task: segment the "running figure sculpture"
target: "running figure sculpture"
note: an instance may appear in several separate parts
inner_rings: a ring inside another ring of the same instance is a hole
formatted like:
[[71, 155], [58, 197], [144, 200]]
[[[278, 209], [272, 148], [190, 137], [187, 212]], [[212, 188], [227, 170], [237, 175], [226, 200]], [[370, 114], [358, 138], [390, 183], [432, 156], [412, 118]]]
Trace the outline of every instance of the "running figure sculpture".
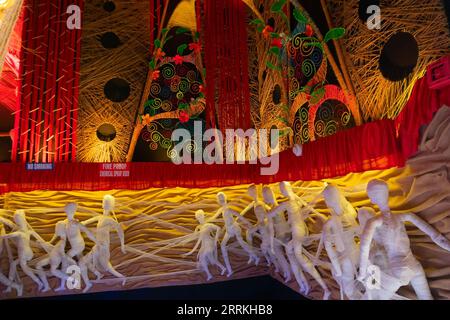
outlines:
[[225, 273], [226, 269], [218, 260], [218, 249], [217, 249], [221, 228], [215, 224], [209, 223], [205, 221], [205, 214], [203, 210], [198, 210], [195, 214], [195, 216], [200, 225], [196, 227], [195, 233], [198, 234], [198, 239], [193, 249], [188, 253], [184, 255], [186, 256], [190, 255], [197, 250], [197, 249], [200, 244], [200, 248], [197, 257], [198, 263], [198, 267], [206, 273], [208, 282], [213, 277], [208, 268], [208, 265], [211, 264], [217, 266], [221, 271], [222, 276]]
[[405, 228], [405, 222], [410, 222], [431, 238], [437, 245], [450, 252], [450, 241], [447, 239], [430, 225], [413, 213], [401, 214], [392, 214], [388, 203], [389, 199], [389, 188], [385, 181], [377, 180], [371, 180], [367, 187], [367, 192], [371, 202], [379, 207], [381, 214], [368, 221], [361, 237], [360, 262], [360, 268], [358, 280], [365, 281], [369, 266], [369, 257], [372, 241], [384, 249], [387, 255], [389, 269], [382, 271], [389, 276], [391, 281], [382, 284], [387, 286], [387, 288], [383, 288], [389, 296], [381, 296], [380, 299], [391, 299], [391, 296], [402, 286], [411, 284], [418, 298], [428, 300], [433, 299], [428, 284], [424, 271], [420, 263], [414, 256], [410, 247], [410, 241]]

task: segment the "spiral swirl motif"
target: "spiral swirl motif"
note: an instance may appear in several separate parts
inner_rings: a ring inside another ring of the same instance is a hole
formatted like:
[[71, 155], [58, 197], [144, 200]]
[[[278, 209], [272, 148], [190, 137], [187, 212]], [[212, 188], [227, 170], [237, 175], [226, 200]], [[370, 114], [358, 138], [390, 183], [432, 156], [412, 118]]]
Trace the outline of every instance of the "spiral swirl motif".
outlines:
[[314, 64], [316, 67], [317, 69], [322, 64], [323, 56], [323, 52], [319, 48], [315, 48], [311, 55], [311, 59]]
[[300, 89], [300, 85], [297, 79], [295, 78], [291, 78], [290, 81], [290, 90], [294, 91], [295, 92], [299, 90]]
[[294, 77], [295, 73], [295, 68], [293, 67], [289, 67], [288, 70], [288, 76], [290, 77]]
[[287, 48], [288, 54], [291, 58], [292, 57], [295, 55], [297, 49], [295, 48], [293, 44], [293, 40], [290, 40], [292, 41], [288, 43]]
[[186, 78], [191, 82], [195, 82], [197, 79], [197, 73], [193, 70], [189, 70], [186, 75]]
[[154, 151], [157, 150], [158, 146], [159, 145], [155, 142], [151, 142], [149, 145], [150, 150]]
[[189, 82], [186, 78], [182, 78], [179, 85], [179, 91], [182, 91], [180, 92], [185, 93], [189, 91]]
[[166, 112], [171, 110], [172, 108], [172, 104], [170, 100], [167, 100], [163, 101], [163, 102], [161, 106], [162, 110]]
[[299, 111], [300, 119], [302, 123], [307, 123], [309, 116], [308, 109], [304, 107], [301, 107]]
[[156, 110], [160, 108], [162, 104], [162, 100], [159, 98], [157, 98], [153, 100], [152, 108]]
[[187, 74], [189, 70], [187, 66], [185, 66], [187, 65], [183, 63], [181, 64], [176, 66], [176, 74], [182, 77], [185, 77]]
[[349, 112], [344, 112], [341, 116], [341, 123], [345, 126], [347, 126], [349, 123], [351, 119], [351, 113]]
[[154, 81], [151, 85], [150, 89], [150, 93], [154, 96], [155, 96], [159, 95], [161, 91], [161, 87], [159, 83], [155, 82]]
[[196, 152], [198, 148], [194, 140], [190, 140], [186, 143], [185, 148], [185, 150], [190, 153], [194, 153]]
[[170, 85], [170, 88], [171, 92], [175, 93], [179, 91], [179, 82], [173, 81], [172, 81]]
[[293, 37], [291, 41], [292, 47], [293, 50], [297, 50], [297, 49], [301, 48], [303, 42], [304, 42], [302, 38], [303, 37], [302, 34], [298, 33]]
[[[157, 130], [157, 125], [153, 122], [148, 125], [147, 126], [147, 130], [149, 133], [153, 132]], [[150, 137], [151, 139], [151, 136]]]
[[302, 67], [302, 71], [304, 75], [308, 78], [312, 77], [316, 71], [315, 65], [314, 64], [311, 60], [307, 59], [308, 60], [303, 61]]
[[302, 139], [304, 143], [310, 141], [310, 135], [309, 128], [307, 124], [303, 125], [301, 129], [301, 133]]
[[180, 100], [184, 99], [184, 95], [183, 92], [179, 91], [176, 95], [177, 99]]
[[198, 82], [192, 82], [190, 86], [190, 92], [194, 95], [195, 95], [199, 94], [200, 90], [200, 83]]
[[325, 129], [325, 136], [329, 136], [335, 134], [337, 131], [338, 125], [335, 121], [331, 121], [327, 123]]
[[317, 46], [313, 45], [312, 44], [317, 41], [318, 43], [318, 40], [316, 39], [310, 39], [308, 40], [304, 40], [301, 44], [301, 55], [304, 56], [310, 56], [315, 48], [317, 48]]
[[171, 64], [165, 64], [162, 68], [161, 72], [163, 76], [165, 79], [169, 79], [173, 77], [175, 74], [175, 67]]
[[325, 103], [319, 108], [318, 113], [318, 118], [326, 122], [332, 120], [333, 116], [333, 112], [330, 105], [326, 103]]
[[319, 120], [315, 122], [314, 129], [316, 134], [320, 136], [323, 136], [325, 131], [325, 125], [324, 121], [320, 120]]
[[141, 136], [144, 141], [146, 142], [150, 142], [151, 140], [151, 133], [147, 130], [143, 130], [142, 136]]
[[300, 119], [299, 120], [296, 116], [293, 127], [294, 132], [299, 132], [301, 131], [301, 127], [302, 125]]
[[159, 132], [155, 131], [151, 133], [151, 138], [153, 142], [159, 142], [161, 140], [161, 136]]
[[169, 139], [163, 139], [161, 142], [161, 147], [165, 149], [169, 149], [172, 145], [172, 141]]
[[167, 157], [170, 159], [178, 159], [179, 157], [178, 153], [174, 150], [176, 149], [171, 148], [167, 150]]

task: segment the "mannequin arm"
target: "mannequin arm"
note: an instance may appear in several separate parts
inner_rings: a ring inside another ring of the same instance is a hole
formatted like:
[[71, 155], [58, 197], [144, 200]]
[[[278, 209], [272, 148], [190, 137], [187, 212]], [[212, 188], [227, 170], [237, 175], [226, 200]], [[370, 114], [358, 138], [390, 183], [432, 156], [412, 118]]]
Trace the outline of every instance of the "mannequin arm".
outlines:
[[200, 235], [193, 249], [187, 253], [185, 254], [182, 255], [184, 256], [188, 256], [194, 253], [197, 249], [201, 242], [201, 237]]
[[224, 210], [222, 206], [221, 208], [219, 208], [215, 215], [212, 217], [208, 219], [207, 218], [207, 222], [216, 220], [223, 212], [223, 211]]
[[446, 250], [450, 252], [450, 241], [429, 224], [415, 214], [410, 213], [402, 215], [402, 221], [406, 221], [411, 223], [415, 225], [419, 229], [430, 237], [437, 245]]
[[99, 218], [99, 216], [98, 216], [91, 218], [80, 223], [83, 224], [85, 226], [91, 224], [95, 222], [98, 222]]
[[95, 243], [97, 243], [96, 239], [92, 232], [84, 225], [80, 223], [80, 230], [85, 233], [88, 238]]
[[255, 203], [253, 200], [245, 209], [241, 211], [240, 215], [243, 216], [246, 214], [254, 207]]
[[360, 260], [359, 275], [358, 280], [362, 280], [365, 279], [369, 262], [369, 257], [371, 245], [376, 228], [381, 224], [382, 224], [382, 220], [377, 218], [369, 220], [361, 235], [360, 252]]
[[114, 227], [119, 237], [121, 245], [122, 251], [123, 253], [127, 252], [125, 250], [124, 236], [124, 232], [121, 225], [119, 223], [115, 222]]
[[17, 232], [11, 232], [13, 233], [6, 234], [1, 236], [2, 239], [9, 239], [18, 237], [21, 235]]
[[247, 225], [248, 228], [253, 228], [253, 226], [248, 219], [247, 219], [237, 212], [233, 210], [231, 210], [231, 213], [235, 216], [236, 216], [238, 220], [242, 221], [245, 225]]
[[282, 205], [277, 206], [269, 211], [267, 215], [268, 218], [272, 218], [281, 213], [284, 211], [285, 211], [286, 205], [284, 204], [280, 204]]
[[13, 229], [15, 226], [16, 225], [9, 220], [1, 217], [0, 218], [0, 223], [1, 223], [8, 226], [9, 228]]

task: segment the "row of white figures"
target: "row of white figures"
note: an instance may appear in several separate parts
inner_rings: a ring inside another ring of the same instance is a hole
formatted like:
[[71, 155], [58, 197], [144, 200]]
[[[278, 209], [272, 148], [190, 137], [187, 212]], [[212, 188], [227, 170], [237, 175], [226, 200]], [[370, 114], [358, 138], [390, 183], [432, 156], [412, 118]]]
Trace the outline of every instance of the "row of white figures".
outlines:
[[[367, 193], [372, 203], [378, 206], [381, 214], [376, 214], [372, 208], [362, 208], [356, 211], [336, 186], [328, 185], [322, 193], [331, 213], [328, 217], [315, 211], [312, 204], [308, 204], [295, 194], [288, 182], [279, 183], [280, 191], [288, 200], [280, 204], [276, 200], [272, 190], [266, 185], [263, 189], [263, 201], [259, 201], [256, 186], [249, 186], [248, 193], [254, 200], [240, 213], [230, 208], [223, 193], [218, 193], [217, 198], [220, 208], [212, 218], [206, 219], [203, 210], [196, 211], [196, 217], [200, 224], [195, 231], [199, 238], [193, 250], [186, 255], [192, 254], [201, 245], [197, 256], [199, 268], [207, 274], [208, 281], [212, 278], [208, 265], [216, 265], [224, 275], [226, 270], [229, 277], [232, 273], [227, 246], [228, 242], [233, 236], [250, 257], [249, 262], [258, 263], [257, 251], [261, 252], [269, 265], [273, 265], [276, 272], [281, 272], [286, 282], [294, 275], [302, 293], [308, 294], [310, 286], [304, 274], [306, 271], [321, 286], [324, 292], [323, 298], [328, 299], [331, 293], [315, 266], [331, 269], [332, 275], [340, 288], [342, 299], [402, 299], [396, 293], [400, 287], [411, 284], [419, 299], [432, 299], [424, 270], [411, 251], [409, 239], [405, 227], [405, 222], [410, 222], [432, 238], [434, 242], [444, 249], [450, 251], [450, 241], [424, 221], [414, 214], [392, 214], [388, 204], [389, 196], [388, 184], [380, 180], [372, 180], [367, 187]], [[306, 220], [314, 217], [322, 219], [324, 226], [321, 235], [310, 235]], [[213, 223], [222, 214], [224, 224], [223, 228], [225, 233], [220, 245], [225, 267], [219, 262], [217, 248], [222, 228]], [[319, 239], [318, 251], [313, 255], [306, 250], [305, 246]], [[243, 215], [253, 209], [257, 219], [255, 227]], [[253, 237], [261, 238], [259, 251], [253, 247]], [[319, 260], [324, 247], [330, 262]], [[246, 241], [242, 237], [242, 225], [247, 228]]]
[[[110, 261], [110, 234], [112, 230], [118, 233], [123, 254], [125, 253], [124, 234], [121, 225], [110, 215], [114, 213], [115, 200], [113, 196], [107, 194], [103, 199], [103, 214], [82, 222], [74, 218], [77, 208], [77, 203], [70, 203], [65, 206], [66, 219], [57, 223], [55, 227], [55, 234], [48, 243], [28, 224], [23, 210], [17, 210], [13, 216], [14, 222], [4, 218], [0, 218], [1, 233], [0, 238], [0, 254], [4, 244], [6, 244], [10, 265], [8, 279], [0, 271], [0, 282], [7, 286], [6, 293], [16, 288], [18, 296], [22, 295], [23, 288], [17, 272], [17, 265], [21, 267], [22, 271], [38, 285], [38, 290], [44, 292], [51, 290], [47, 278], [49, 274], [61, 279], [61, 285], [56, 291], [64, 290], [66, 283], [70, 276], [67, 272], [69, 267], [77, 266], [81, 272], [81, 276], [85, 284], [84, 292], [88, 291], [92, 286], [88, 276], [88, 270], [94, 273], [98, 279], [102, 277], [102, 273], [98, 269], [109, 272], [120, 279], [125, 277], [114, 269]], [[36, 239], [38, 244], [46, 253], [36, 264], [33, 268], [29, 266], [34, 256], [31, 238]], [[84, 255], [85, 243], [82, 233], [95, 243], [90, 252]], [[12, 257], [8, 239], [12, 240], [17, 249], [17, 257]], [[91, 233], [87, 226], [97, 222], [95, 234]], [[3, 225], [8, 226], [12, 232], [6, 233]], [[70, 249], [66, 252], [66, 243], [70, 244]], [[49, 272], [43, 269], [50, 266]]]

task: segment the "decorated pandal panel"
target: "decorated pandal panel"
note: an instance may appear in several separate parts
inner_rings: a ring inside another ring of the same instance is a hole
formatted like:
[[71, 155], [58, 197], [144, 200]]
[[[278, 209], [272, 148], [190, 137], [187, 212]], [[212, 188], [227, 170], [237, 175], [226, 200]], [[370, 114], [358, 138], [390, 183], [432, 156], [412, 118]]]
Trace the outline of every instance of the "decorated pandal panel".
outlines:
[[[307, 182], [285, 182], [268, 185], [243, 185], [224, 188], [188, 189], [184, 188], [152, 189], [139, 191], [113, 190], [102, 192], [72, 191], [54, 191], [12, 192], [2, 196], [3, 249], [2, 272], [13, 280], [12, 287], [26, 296], [41, 296], [59, 294], [200, 283], [269, 274], [310, 298], [357, 299], [449, 299], [447, 266], [450, 261], [450, 243], [443, 235], [449, 232], [450, 186], [448, 172], [450, 146], [447, 138], [450, 128], [450, 108], [442, 107], [426, 130], [420, 152], [409, 160], [406, 168], [351, 174], [341, 178]], [[69, 278], [66, 272], [60, 273], [62, 267], [70, 265], [81, 272], [81, 277]], [[360, 285], [369, 279], [376, 279], [378, 271], [382, 288]], [[18, 292], [11, 290], [5, 297], [14, 298]], [[369, 267], [373, 262], [381, 269], [374, 271]]]

